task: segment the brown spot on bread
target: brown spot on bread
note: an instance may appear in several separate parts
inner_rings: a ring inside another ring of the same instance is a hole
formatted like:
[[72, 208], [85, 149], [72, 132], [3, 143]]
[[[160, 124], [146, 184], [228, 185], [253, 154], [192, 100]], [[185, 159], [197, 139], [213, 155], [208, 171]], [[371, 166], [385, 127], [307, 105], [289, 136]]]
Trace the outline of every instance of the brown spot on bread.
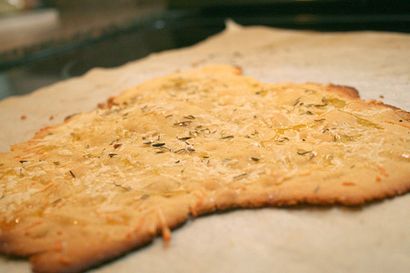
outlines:
[[345, 186], [353, 186], [357, 185], [353, 182], [347, 181], [348, 182], [343, 182], [342, 185]]
[[359, 93], [357, 89], [353, 87], [341, 85], [331, 84], [330, 84], [326, 86], [326, 90], [330, 92], [332, 92], [348, 97], [352, 99], [356, 99], [360, 98]]
[[237, 65], [233, 67], [235, 67], [235, 74], [240, 75], [244, 74], [243, 73], [243, 68], [241, 66]]
[[113, 107], [113, 106], [117, 106], [118, 104], [119, 103], [115, 102], [115, 97], [109, 97], [107, 101], [107, 106], [109, 109]]

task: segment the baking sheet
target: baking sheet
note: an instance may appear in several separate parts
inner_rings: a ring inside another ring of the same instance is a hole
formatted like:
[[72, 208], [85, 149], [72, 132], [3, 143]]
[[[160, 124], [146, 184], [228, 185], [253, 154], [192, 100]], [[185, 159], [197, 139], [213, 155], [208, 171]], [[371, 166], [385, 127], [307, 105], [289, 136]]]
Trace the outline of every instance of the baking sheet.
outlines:
[[[242, 66], [244, 73], [262, 81], [277, 82], [314, 82], [343, 84], [356, 87], [363, 98], [380, 100], [410, 111], [410, 35], [390, 33], [363, 32], [341, 33], [322, 33], [281, 30], [264, 27], [242, 27], [229, 22], [226, 30], [193, 47], [159, 53], [114, 69], [94, 69], [82, 77], [69, 80], [38, 90], [30, 95], [10, 98], [0, 101], [0, 151], [7, 151], [11, 144], [27, 140], [41, 127], [61, 122], [65, 116], [78, 112], [91, 110], [100, 102], [147, 79], [167, 74], [176, 70], [213, 63], [226, 63]], [[151, 244], [103, 266], [90, 271], [95, 273], [124, 272], [347, 272], [410, 272], [410, 193], [403, 196], [355, 209], [337, 207], [325, 208], [311, 207], [240, 210], [198, 218], [173, 231], [171, 243], [166, 249], [160, 238]], [[29, 264], [25, 261], [1, 257], [0, 262], [0, 272], [29, 272]], [[21, 120], [23, 114], [27, 119]]]

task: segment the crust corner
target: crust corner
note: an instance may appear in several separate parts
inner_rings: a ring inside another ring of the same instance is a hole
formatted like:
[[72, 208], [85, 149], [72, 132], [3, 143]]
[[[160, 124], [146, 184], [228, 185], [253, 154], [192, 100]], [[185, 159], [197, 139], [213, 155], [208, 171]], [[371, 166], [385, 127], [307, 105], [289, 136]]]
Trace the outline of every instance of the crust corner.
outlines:
[[327, 91], [336, 93], [352, 99], [358, 99], [360, 98], [359, 91], [355, 88], [350, 86], [338, 85], [330, 83], [330, 84], [327, 85], [326, 88]]

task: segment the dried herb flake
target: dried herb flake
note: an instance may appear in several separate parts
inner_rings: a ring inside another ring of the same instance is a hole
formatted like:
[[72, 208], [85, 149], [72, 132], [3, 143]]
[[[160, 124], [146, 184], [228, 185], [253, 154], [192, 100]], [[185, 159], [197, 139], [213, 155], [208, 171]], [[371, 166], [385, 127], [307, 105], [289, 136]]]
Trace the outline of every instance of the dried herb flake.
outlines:
[[114, 143], [113, 148], [116, 149], [122, 146], [122, 144], [118, 143], [116, 144], [115, 145]]
[[73, 172], [72, 170], [69, 170], [70, 175], [74, 178], [76, 178], [76, 176]]
[[154, 147], [161, 147], [165, 145], [165, 143], [163, 142], [158, 142], [151, 145]]

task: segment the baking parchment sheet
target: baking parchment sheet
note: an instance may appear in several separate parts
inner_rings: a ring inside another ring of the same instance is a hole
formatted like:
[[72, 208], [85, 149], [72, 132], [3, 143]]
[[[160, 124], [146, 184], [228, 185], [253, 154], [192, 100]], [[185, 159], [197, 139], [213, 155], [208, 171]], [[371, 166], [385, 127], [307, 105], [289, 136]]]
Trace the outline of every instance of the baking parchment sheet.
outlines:
[[[0, 102], [0, 151], [7, 151], [10, 145], [29, 139], [39, 128], [61, 122], [66, 115], [94, 109], [97, 104], [147, 79], [167, 74], [175, 71], [208, 64], [231, 64], [241, 66], [245, 74], [266, 82], [312, 82], [341, 84], [356, 87], [364, 99], [377, 99], [410, 111], [410, 35], [392, 33], [370, 32], [326, 33], [292, 31], [261, 27], [242, 27], [228, 21], [227, 30], [192, 47], [164, 52], [112, 69], [95, 68], [82, 77], [65, 81], [43, 88], [25, 96], [8, 98]], [[149, 245], [90, 271], [95, 273], [156, 272], [205, 273], [234, 272], [238, 273], [253, 272], [410, 272], [410, 194], [358, 208], [324, 207], [271, 208], [233, 211], [201, 217], [190, 221], [172, 233], [172, 242], [165, 248], [159, 238]], [[11, 259], [0, 256], [0, 272], [21, 273], [30, 271], [28, 261]], [[27, 119], [21, 120], [23, 114]]]

